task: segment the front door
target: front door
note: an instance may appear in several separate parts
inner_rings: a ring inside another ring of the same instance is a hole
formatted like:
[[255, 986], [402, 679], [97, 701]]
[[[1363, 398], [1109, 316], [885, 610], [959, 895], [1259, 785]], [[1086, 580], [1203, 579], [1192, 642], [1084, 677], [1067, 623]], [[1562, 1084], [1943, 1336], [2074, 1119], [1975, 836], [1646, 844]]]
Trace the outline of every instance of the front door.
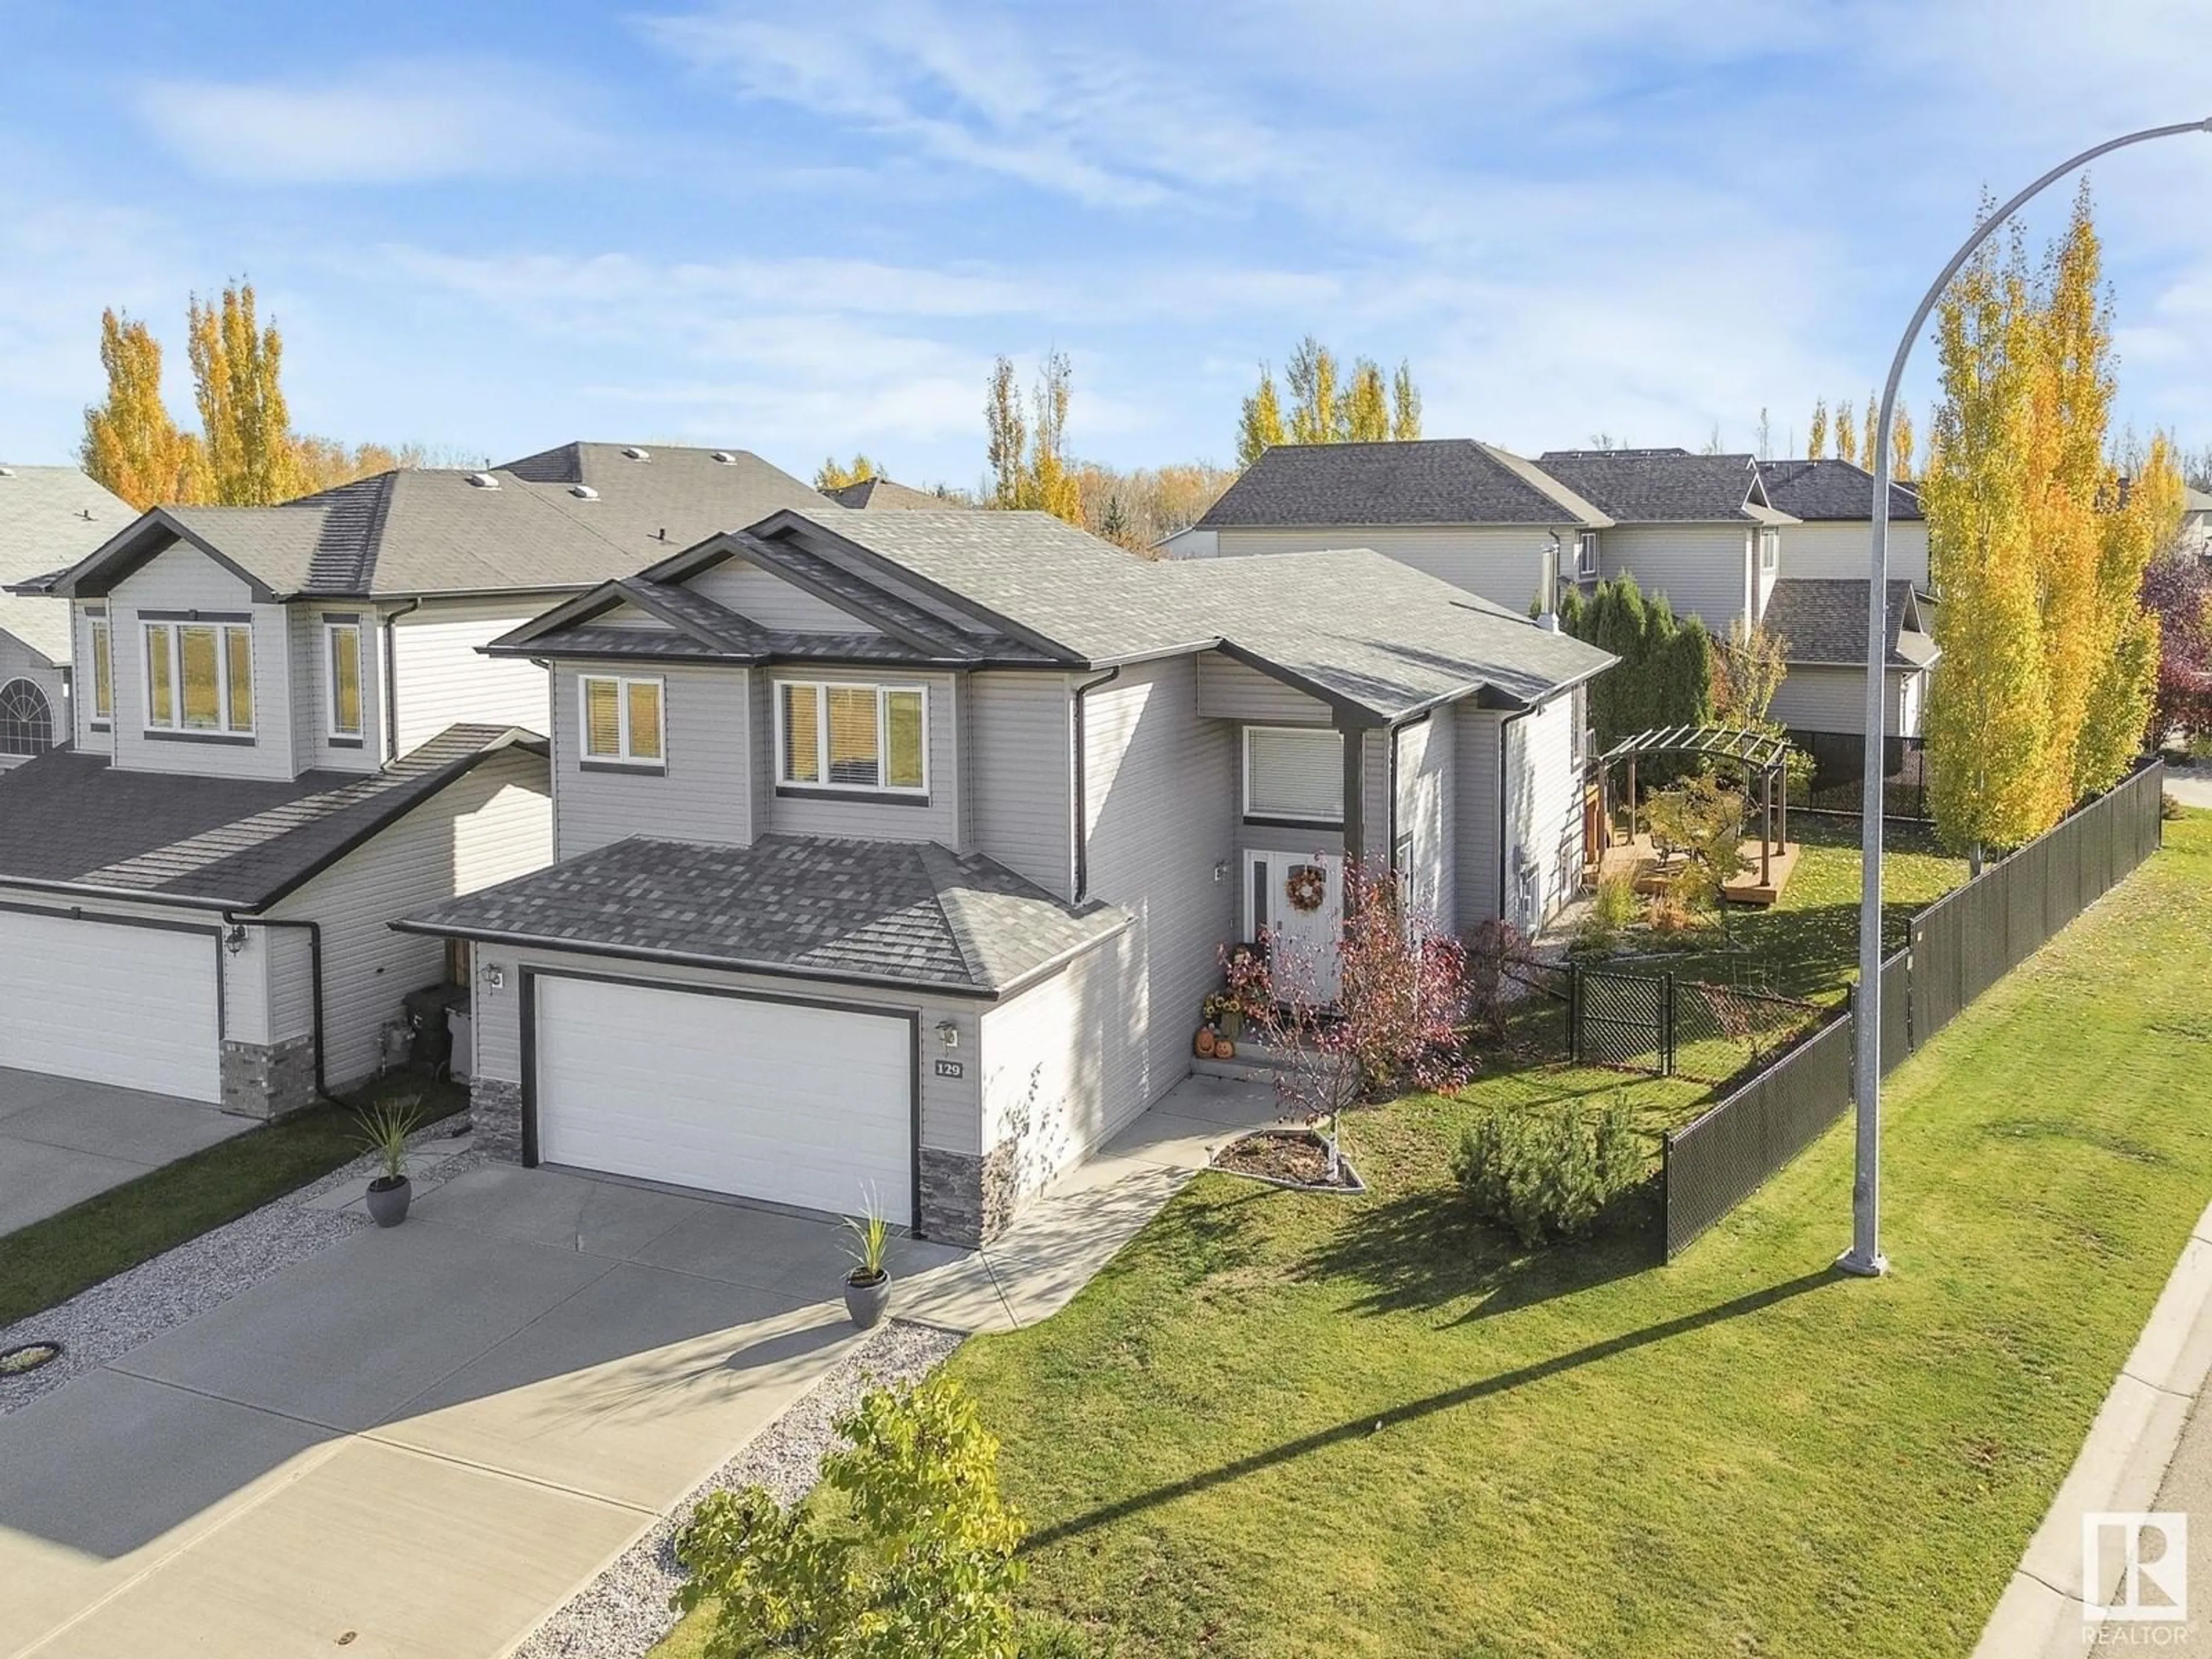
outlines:
[[1323, 1002], [1334, 1000], [1340, 986], [1340, 946], [1343, 914], [1343, 859], [1336, 854], [1249, 849], [1245, 854], [1245, 933], [1248, 939], [1272, 936], [1279, 984], [1303, 997]]

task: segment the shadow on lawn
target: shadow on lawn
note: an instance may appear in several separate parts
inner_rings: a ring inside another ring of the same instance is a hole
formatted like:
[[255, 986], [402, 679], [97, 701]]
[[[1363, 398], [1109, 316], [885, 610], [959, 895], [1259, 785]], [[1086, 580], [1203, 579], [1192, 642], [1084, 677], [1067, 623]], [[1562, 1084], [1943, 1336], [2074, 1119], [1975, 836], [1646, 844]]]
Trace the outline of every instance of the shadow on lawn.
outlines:
[[1194, 1475], [1121, 1498], [1032, 1533], [1021, 1548], [1031, 1553], [1313, 1453], [1519, 1389], [1526, 1385], [1760, 1310], [1843, 1279], [1837, 1268], [1825, 1267], [1715, 1305], [1580, 1347], [1559, 1355], [1322, 1429]]
[[1599, 1232], [1579, 1243], [1528, 1249], [1473, 1218], [1459, 1185], [1424, 1188], [1365, 1206], [1352, 1224], [1335, 1230], [1299, 1261], [1294, 1273], [1303, 1281], [1347, 1280], [1360, 1288], [1346, 1310], [1377, 1316], [1436, 1308], [1468, 1297], [1474, 1302], [1453, 1323], [1471, 1322], [1613, 1282], [1662, 1264], [1663, 1249], [1656, 1178], [1618, 1199], [1603, 1217]]

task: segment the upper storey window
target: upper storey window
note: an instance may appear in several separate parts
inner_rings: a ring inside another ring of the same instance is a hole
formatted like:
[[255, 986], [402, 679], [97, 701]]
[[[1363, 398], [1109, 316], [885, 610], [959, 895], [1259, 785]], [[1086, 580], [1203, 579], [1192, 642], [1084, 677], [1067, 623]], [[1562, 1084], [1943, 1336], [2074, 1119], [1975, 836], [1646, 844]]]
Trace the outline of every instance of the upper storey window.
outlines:
[[250, 737], [254, 730], [251, 624], [246, 622], [218, 623], [161, 620], [143, 623], [147, 677], [146, 724], [150, 731], [198, 736]]
[[776, 686], [780, 786], [801, 788], [923, 795], [927, 791], [927, 692], [924, 688], [839, 683], [781, 681]]

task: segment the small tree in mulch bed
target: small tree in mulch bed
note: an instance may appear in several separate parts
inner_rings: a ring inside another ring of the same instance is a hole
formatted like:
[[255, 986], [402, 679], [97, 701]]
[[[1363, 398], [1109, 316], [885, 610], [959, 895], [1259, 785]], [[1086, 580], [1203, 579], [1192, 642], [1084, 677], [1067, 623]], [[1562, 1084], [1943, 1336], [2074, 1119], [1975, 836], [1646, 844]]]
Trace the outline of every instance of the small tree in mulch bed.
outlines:
[[1276, 1086], [1287, 1109], [1324, 1128], [1331, 1182], [1342, 1180], [1339, 1123], [1345, 1109], [1412, 1086], [1438, 1091], [1459, 1087], [1470, 1073], [1458, 1020], [1466, 1002], [1466, 959], [1460, 945], [1407, 910], [1399, 877], [1379, 864], [1345, 869], [1345, 923], [1334, 951], [1337, 985], [1330, 994], [1326, 958], [1280, 935], [1268, 937], [1261, 956], [1224, 957], [1231, 992], [1246, 1008], [1265, 1008], [1264, 1036], [1290, 1063]]

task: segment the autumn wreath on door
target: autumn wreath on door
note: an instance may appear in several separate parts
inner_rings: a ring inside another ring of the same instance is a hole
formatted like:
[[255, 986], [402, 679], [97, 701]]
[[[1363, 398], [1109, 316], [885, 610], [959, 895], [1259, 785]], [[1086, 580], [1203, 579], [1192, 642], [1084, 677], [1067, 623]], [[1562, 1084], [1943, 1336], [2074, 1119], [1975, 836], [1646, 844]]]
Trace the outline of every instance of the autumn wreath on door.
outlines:
[[1318, 865], [1307, 864], [1292, 866], [1285, 879], [1285, 896], [1291, 907], [1301, 912], [1311, 913], [1321, 908], [1327, 897], [1327, 876], [1325, 869]]

